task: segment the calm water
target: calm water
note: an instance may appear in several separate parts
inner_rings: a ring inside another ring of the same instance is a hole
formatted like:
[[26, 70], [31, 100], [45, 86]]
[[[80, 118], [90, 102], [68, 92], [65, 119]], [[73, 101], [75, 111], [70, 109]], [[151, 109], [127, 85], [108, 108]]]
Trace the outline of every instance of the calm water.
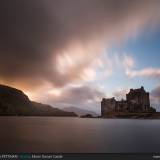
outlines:
[[0, 151], [3, 152], [79, 152], [95, 152], [100, 153], [105, 152], [109, 153], [114, 152], [142, 152], [146, 153], [155, 152], [160, 152], [160, 120], [138, 120], [116, 119], [84, 119], [76, 118], [46, 117], [5, 117], [0, 117]]

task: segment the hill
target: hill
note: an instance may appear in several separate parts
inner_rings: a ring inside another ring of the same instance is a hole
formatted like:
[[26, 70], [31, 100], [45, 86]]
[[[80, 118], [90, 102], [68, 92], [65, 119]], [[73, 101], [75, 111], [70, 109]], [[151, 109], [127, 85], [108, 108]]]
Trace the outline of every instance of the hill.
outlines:
[[53, 108], [52, 106], [39, 103], [31, 101], [28, 97], [28, 96], [24, 94], [21, 90], [18, 90], [18, 89], [3, 85], [0, 85], [0, 116], [77, 116], [76, 114], [72, 112], [68, 112], [61, 110], [57, 108]]
[[83, 116], [84, 115], [89, 114], [95, 117], [99, 116], [98, 115], [98, 114], [92, 111], [87, 110], [85, 109], [81, 109], [77, 107], [66, 107], [62, 109], [65, 111], [74, 112], [75, 113], [79, 116]]

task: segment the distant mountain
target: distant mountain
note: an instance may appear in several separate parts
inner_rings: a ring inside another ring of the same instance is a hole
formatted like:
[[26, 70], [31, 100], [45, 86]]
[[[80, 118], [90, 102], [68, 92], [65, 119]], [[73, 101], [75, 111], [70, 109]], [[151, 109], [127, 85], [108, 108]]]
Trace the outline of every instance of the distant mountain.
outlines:
[[87, 109], [82, 109], [75, 107], [66, 107], [62, 109], [65, 111], [72, 112], [73, 112], [77, 114], [79, 116], [80, 116], [84, 115], [89, 114], [93, 116], [98, 116], [98, 114], [92, 111], [86, 110]]
[[12, 116], [16, 116], [14, 115], [21, 116], [77, 116], [75, 113], [71, 112], [64, 111], [57, 108], [53, 108], [52, 106], [39, 103], [31, 101], [30, 100], [27, 95], [26, 95], [20, 90], [18, 90], [18, 89], [3, 85], [0, 85], [0, 116], [7, 116], [5, 115]]

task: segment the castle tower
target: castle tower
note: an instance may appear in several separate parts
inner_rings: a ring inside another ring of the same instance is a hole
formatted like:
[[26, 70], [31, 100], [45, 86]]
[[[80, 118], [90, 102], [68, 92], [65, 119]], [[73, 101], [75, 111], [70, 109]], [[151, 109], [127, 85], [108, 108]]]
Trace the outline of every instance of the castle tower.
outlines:
[[141, 88], [135, 89], [130, 89], [130, 91], [127, 95], [126, 93], [126, 99], [128, 102], [132, 102], [140, 106], [138, 107], [141, 107], [141, 110], [144, 111], [148, 110], [150, 106], [149, 94], [150, 93], [145, 91], [143, 85]]
[[108, 99], [104, 98], [102, 99], [101, 104], [101, 115], [102, 117], [106, 115], [107, 112], [110, 112], [115, 111], [116, 107], [116, 101], [114, 97], [112, 98], [106, 98]]

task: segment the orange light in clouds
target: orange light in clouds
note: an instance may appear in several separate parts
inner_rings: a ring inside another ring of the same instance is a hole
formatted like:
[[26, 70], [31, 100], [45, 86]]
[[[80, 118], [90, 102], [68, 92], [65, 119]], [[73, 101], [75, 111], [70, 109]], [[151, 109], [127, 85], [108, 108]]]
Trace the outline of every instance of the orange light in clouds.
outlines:
[[83, 67], [84, 68], [93, 62], [93, 61], [99, 52], [100, 54], [102, 49], [100, 49], [101, 47], [95, 43], [94, 41], [86, 44], [81, 43], [83, 42], [75, 42], [72, 44], [67, 48], [61, 51], [61, 54], [60, 54], [56, 57], [57, 69], [61, 74], [67, 74], [73, 70], [75, 69], [75, 70], [80, 67], [83, 71]]
[[55, 95], [56, 96], [60, 96], [61, 94], [61, 90], [59, 89], [53, 89], [49, 91], [48, 90], [48, 94]]

